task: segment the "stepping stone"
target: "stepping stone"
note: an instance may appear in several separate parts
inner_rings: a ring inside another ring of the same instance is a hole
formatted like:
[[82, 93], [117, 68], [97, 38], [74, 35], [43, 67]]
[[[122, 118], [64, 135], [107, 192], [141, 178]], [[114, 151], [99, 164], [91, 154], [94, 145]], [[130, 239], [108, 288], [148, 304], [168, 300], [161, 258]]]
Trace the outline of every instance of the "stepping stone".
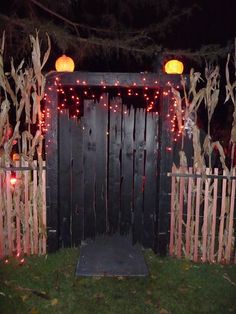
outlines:
[[149, 272], [142, 252], [141, 246], [137, 244], [133, 247], [131, 237], [116, 234], [114, 235], [105, 235], [97, 236], [95, 240], [89, 240], [86, 245], [81, 245], [79, 259], [76, 270], [76, 276], [133, 276], [143, 277], [148, 276]]

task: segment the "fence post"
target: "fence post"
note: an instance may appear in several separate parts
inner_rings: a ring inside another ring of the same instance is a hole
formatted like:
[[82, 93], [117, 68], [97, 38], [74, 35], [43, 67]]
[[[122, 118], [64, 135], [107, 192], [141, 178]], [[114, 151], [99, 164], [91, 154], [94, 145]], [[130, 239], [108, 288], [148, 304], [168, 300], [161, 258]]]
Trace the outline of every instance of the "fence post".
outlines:
[[[207, 258], [207, 253], [208, 227], [208, 213], [209, 207], [208, 209], [209, 191], [210, 180], [211, 179], [207, 178], [205, 180], [205, 185], [204, 204], [204, 209], [203, 228], [203, 238], [202, 261], [205, 262], [206, 262]], [[206, 168], [206, 175], [209, 175], [210, 173], [210, 169], [208, 168]]]
[[[186, 257], [189, 257], [190, 253], [190, 237], [191, 219], [193, 218], [192, 215], [192, 193], [193, 183], [193, 179], [194, 178], [190, 177], [188, 179], [188, 188], [187, 205], [187, 216], [186, 233]], [[194, 168], [190, 167], [188, 173], [192, 175], [193, 169]]]
[[[33, 236], [34, 242], [33, 240], [34, 246], [34, 254], [38, 254], [38, 226], [38, 210], [37, 193], [37, 189], [38, 185], [37, 178], [37, 170], [36, 167], [33, 171]], [[34, 161], [34, 166], [37, 167], [37, 161]]]
[[[223, 242], [224, 223], [225, 216], [226, 202], [226, 187], [227, 181], [225, 178], [223, 179], [222, 190], [221, 209], [220, 221], [219, 234], [219, 241], [218, 258], [218, 262], [221, 262], [222, 258]], [[223, 174], [224, 176], [226, 175], [226, 171], [224, 169]]]
[[[20, 253], [21, 251], [21, 239], [20, 220], [20, 193], [19, 180], [21, 177], [21, 173], [18, 171], [16, 171], [16, 177], [15, 194], [14, 201], [15, 201], [16, 219], [16, 245], [17, 253]], [[15, 166], [16, 168], [20, 166], [20, 161], [16, 161], [15, 164]]]
[[[46, 213], [47, 215], [46, 208], [46, 171], [47, 170], [43, 169], [42, 174], [42, 203], [43, 201], [42, 208], [42, 224], [43, 228], [42, 243], [42, 254], [46, 254], [46, 222]], [[46, 163], [44, 160], [43, 162], [43, 167], [47, 166], [46, 165]]]
[[[0, 258], [3, 258], [5, 252], [4, 247], [4, 238], [3, 231], [4, 233], [3, 226], [3, 196], [2, 198], [3, 190], [3, 182], [2, 177], [3, 179], [3, 173], [0, 173]], [[1, 159], [0, 162], [1, 164]]]
[[[12, 237], [12, 200], [11, 185], [10, 180], [11, 176], [11, 172], [10, 171], [6, 171], [6, 194], [7, 212], [7, 229], [8, 247], [8, 254], [11, 255], [12, 255], [13, 248]], [[9, 161], [5, 163], [6, 167], [9, 167], [10, 165]]]
[[[24, 173], [24, 224], [25, 228], [23, 237], [23, 241], [24, 253], [26, 254], [30, 254], [30, 227], [29, 223], [30, 213], [29, 194], [29, 178], [30, 170], [25, 170]], [[28, 167], [28, 162], [26, 161], [22, 158], [21, 163], [23, 167]]]
[[[175, 176], [172, 176], [171, 181], [171, 211], [170, 228], [170, 244], [169, 251], [171, 256], [175, 255], [174, 254], [174, 237], [175, 219], [175, 198], [176, 180]], [[172, 175], [175, 171], [176, 169], [177, 168], [173, 166], [172, 169]]]
[[[236, 184], [235, 180], [232, 180], [231, 183], [231, 193], [230, 204], [229, 223], [228, 236], [226, 250], [225, 259], [226, 257], [226, 262], [229, 263], [231, 258], [231, 252], [232, 242], [233, 230], [234, 212], [235, 196], [235, 192]], [[235, 168], [232, 175], [235, 176]]]
[[[216, 225], [216, 219], [217, 205], [217, 201], [218, 183], [218, 178], [215, 178], [214, 181], [214, 185], [213, 200], [212, 217], [212, 221], [211, 238], [211, 243], [210, 260], [212, 262], [214, 262], [214, 255], [215, 243]], [[216, 167], [214, 170], [214, 174], [217, 175], [218, 175], [218, 170]]]
[[[194, 254], [193, 258], [194, 262], [197, 262], [198, 260], [198, 249], [199, 231], [200, 205], [201, 187], [201, 180], [203, 180], [199, 177], [197, 177], [196, 197], [196, 201], [195, 216], [195, 225], [194, 242]], [[197, 174], [200, 174], [200, 172], [198, 169]]]

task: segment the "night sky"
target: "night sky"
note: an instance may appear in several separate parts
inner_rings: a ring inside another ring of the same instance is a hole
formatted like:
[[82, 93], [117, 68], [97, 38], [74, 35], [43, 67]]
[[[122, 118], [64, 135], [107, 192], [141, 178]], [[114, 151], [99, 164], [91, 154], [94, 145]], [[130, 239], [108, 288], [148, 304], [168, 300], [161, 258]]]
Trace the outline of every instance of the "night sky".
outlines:
[[[221, 1], [223, 0], [213, 1], [206, 0], [204, 1], [196, 1], [196, 3], [199, 3], [199, 8], [195, 10], [193, 16], [188, 20], [186, 19], [181, 25], [175, 33], [175, 41], [179, 42], [180, 46], [184, 48], [198, 48], [202, 45], [214, 44], [218, 44], [225, 45], [228, 41], [233, 39], [236, 34], [235, 25], [235, 10], [233, 9], [235, 5], [235, 1], [231, 0]], [[170, 45], [174, 45], [172, 41], [170, 41]]]
[[[130, 0], [125, 2], [101, 0], [59, 1], [38, 0], [39, 3], [73, 21], [95, 27], [110, 28], [115, 25], [115, 27], [122, 25], [122, 29], [140, 29], [149, 27], [158, 22], [162, 23], [169, 12], [177, 12], [181, 8], [192, 7], [191, 13], [171, 22], [171, 26], [167, 25], [163, 32], [158, 33], [149, 33], [154, 44], [160, 45], [164, 48], [172, 50], [184, 49], [197, 50], [203, 45], [215, 44], [223, 47], [230, 42], [232, 43], [236, 35], [235, 28], [235, 19], [234, 0], [216, 1], [199, 0], [187, 1], [188, 0], [159, 1], [158, 14], [156, 11], [156, 1], [150, 0], [151, 1]], [[82, 44], [77, 50], [73, 47], [66, 47], [65, 52], [70, 55], [75, 59], [77, 65], [77, 69], [92, 71], [126, 71], [131, 72], [148, 71], [152, 71], [157, 69], [162, 61], [159, 53], [156, 55], [140, 58], [128, 55], [122, 51], [109, 52], [105, 55], [96, 49], [91, 52]], [[48, 22], [52, 21], [58, 26], [67, 27], [64, 22], [47, 12], [38, 7], [31, 1], [21, 0], [23, 1], [10, 0], [9, 2], [1, 1], [0, 8], [0, 14], [4, 14], [14, 20], [15, 16], [22, 18], [30, 18], [35, 25], [43, 25]], [[57, 43], [51, 35], [52, 44], [51, 58], [48, 65], [48, 68], [52, 67], [56, 57], [62, 54], [62, 42]], [[0, 29], [6, 29], [6, 32], [11, 29], [11, 23], [0, 19]], [[183, 57], [188, 69], [196, 62], [191, 62], [189, 58]], [[86, 37], [92, 35], [82, 29], [80, 34]], [[19, 39], [24, 33], [19, 26], [17, 30]], [[9, 50], [13, 50], [14, 42], [11, 47], [9, 43]], [[16, 53], [20, 56], [23, 49]]]

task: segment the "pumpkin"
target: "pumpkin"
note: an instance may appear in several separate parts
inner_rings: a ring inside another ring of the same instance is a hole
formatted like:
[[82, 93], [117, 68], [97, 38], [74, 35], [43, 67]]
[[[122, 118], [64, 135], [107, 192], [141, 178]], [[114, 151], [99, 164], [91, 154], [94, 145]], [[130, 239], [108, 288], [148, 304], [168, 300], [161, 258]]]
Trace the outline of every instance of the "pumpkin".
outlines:
[[75, 67], [75, 65], [73, 59], [69, 57], [64, 54], [56, 60], [55, 67], [57, 72], [73, 72]]
[[169, 74], [182, 74], [184, 69], [183, 63], [181, 61], [174, 59], [172, 60], [168, 60], [170, 61], [166, 62], [164, 68], [166, 73]]

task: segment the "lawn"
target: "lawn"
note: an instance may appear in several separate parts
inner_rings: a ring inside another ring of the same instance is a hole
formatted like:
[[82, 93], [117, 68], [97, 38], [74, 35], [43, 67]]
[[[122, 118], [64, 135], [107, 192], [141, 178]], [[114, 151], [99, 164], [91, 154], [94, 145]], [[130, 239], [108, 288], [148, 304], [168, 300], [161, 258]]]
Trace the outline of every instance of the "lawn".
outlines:
[[13, 314], [28, 313], [35, 314], [48, 312], [55, 313], [94, 313], [98, 314], [159, 313], [163, 314], [174, 313], [188, 314], [199, 313], [236, 313], [236, 265], [225, 266], [221, 265], [194, 264], [185, 260], [178, 260], [167, 257], [163, 258], [158, 257], [150, 251], [145, 251], [145, 257], [150, 270], [150, 276], [146, 278], [126, 278], [122, 277], [114, 278], [97, 277], [91, 278], [76, 278], [74, 274], [78, 256], [78, 249], [63, 249], [56, 253], [41, 257], [27, 257], [23, 265], [19, 265], [19, 259], [11, 259], [7, 265], [0, 261], [0, 314]]

